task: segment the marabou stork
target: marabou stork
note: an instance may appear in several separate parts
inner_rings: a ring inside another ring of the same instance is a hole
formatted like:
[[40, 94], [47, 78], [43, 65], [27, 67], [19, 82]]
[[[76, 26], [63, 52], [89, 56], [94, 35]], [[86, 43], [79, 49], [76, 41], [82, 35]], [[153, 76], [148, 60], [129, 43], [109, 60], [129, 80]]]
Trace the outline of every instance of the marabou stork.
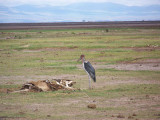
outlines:
[[96, 79], [95, 70], [89, 61], [85, 61], [85, 56], [83, 55], [81, 55], [79, 59], [78, 60], [78, 61], [82, 60], [83, 67], [84, 69], [88, 75], [89, 79], [89, 88], [91, 88], [91, 77], [93, 81], [96, 82]]

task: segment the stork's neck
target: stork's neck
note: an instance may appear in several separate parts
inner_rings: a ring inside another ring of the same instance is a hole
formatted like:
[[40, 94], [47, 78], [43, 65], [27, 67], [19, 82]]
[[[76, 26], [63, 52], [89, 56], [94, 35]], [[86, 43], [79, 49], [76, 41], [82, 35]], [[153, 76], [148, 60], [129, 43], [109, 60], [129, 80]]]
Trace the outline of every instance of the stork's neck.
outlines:
[[83, 57], [82, 59], [82, 63], [84, 63], [85, 62], [85, 58]]

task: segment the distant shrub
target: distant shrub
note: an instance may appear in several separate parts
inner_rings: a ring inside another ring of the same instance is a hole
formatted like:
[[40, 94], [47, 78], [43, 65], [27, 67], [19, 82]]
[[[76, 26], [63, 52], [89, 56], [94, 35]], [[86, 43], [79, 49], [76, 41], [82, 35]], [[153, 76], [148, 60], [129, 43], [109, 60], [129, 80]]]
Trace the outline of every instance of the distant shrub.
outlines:
[[15, 35], [14, 38], [17, 39], [22, 39], [22, 36], [19, 36]]
[[77, 34], [74, 32], [70, 33], [73, 34]]
[[22, 39], [22, 36], [18, 36], [18, 39]]
[[104, 31], [109, 32], [109, 30], [107, 29]]
[[24, 37], [29, 38], [31, 37], [31, 35], [27, 35]]

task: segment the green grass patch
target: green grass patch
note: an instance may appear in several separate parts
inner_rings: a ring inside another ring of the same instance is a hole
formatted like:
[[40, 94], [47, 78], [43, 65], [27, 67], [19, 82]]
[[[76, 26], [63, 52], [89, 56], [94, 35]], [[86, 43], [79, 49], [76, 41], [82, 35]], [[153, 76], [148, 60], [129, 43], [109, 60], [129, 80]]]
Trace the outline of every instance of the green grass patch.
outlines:
[[[122, 112], [125, 113], [129, 110], [136, 111], [141, 107], [145, 107], [145, 112], [139, 111], [139, 114], [135, 118], [141, 119], [152, 118], [159, 118], [152, 114], [158, 114], [156, 110], [154, 111], [148, 108], [157, 108], [153, 106], [147, 108], [147, 105], [138, 107], [140, 106], [128, 98], [133, 98], [139, 102], [138, 100], [146, 100], [148, 101], [153, 99], [153, 105], [160, 105], [154, 101], [159, 94], [160, 90], [159, 83], [160, 71], [137, 71], [119, 70], [107, 68], [106, 67], [98, 68], [98, 65], [120, 64], [125, 62], [134, 63], [141, 61], [156, 59], [160, 59], [160, 53], [159, 49], [160, 43], [160, 29], [116, 28], [111, 29], [109, 28], [104, 29], [81, 29], [47, 30], [11, 30], [1, 31], [0, 38], [0, 88], [2, 91], [8, 89], [17, 89], [22, 86], [16, 84], [31, 80], [35, 80], [41, 78], [48, 79], [47, 76], [58, 76], [61, 78], [72, 79], [77, 82], [76, 87], [88, 88], [88, 78], [84, 70], [80, 68], [81, 62], [77, 62], [77, 60], [81, 54], [85, 54], [87, 60], [89, 60], [96, 68], [97, 81], [95, 84], [96, 88], [92, 90], [87, 89], [74, 91], [62, 91], [64, 90], [50, 92], [30, 93], [13, 93], [7, 94], [4, 92], [0, 92], [1, 103], [0, 106], [0, 116], [15, 118], [38, 119], [72, 119], [109, 119], [115, 113], [116, 115]], [[109, 104], [103, 101], [110, 101], [114, 99], [120, 99], [125, 97], [129, 99], [131, 103], [129, 106], [107, 106]], [[97, 108], [92, 110], [87, 108], [87, 105], [94, 100], [96, 100]], [[154, 50], [144, 50], [142, 48], [150, 49]], [[137, 48], [142, 49], [142, 50], [134, 50]], [[9, 83], [17, 83], [15, 84], [8, 85]], [[103, 102], [106, 106], [101, 106]], [[144, 97], [148, 94], [149, 98]], [[149, 114], [151, 110], [154, 113]], [[21, 77], [25, 78], [21, 81]], [[107, 111], [107, 117], [105, 115]], [[122, 82], [121, 84], [117, 82]]]

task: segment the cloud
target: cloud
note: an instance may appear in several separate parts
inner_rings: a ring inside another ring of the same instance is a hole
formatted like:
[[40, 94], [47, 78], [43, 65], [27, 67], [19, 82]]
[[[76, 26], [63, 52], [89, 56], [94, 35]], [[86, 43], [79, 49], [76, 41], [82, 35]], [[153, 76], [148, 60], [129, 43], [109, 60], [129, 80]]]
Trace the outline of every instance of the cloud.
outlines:
[[68, 5], [73, 3], [86, 2], [109, 2], [121, 4], [129, 6], [141, 6], [154, 5], [158, 5], [156, 4], [160, 5], [160, 0], [131, 0], [133, 1], [129, 0], [0, 0], [0, 5], [3, 6], [10, 6], [10, 7], [27, 4], [30, 5], [45, 6], [49, 5], [54, 6], [63, 6]]
[[[160, 8], [159, 6], [155, 6], [145, 7], [143, 6], [150, 5], [159, 4], [160, 6], [160, 0], [154, 0], [150, 1], [142, 0], [134, 0], [133, 2], [128, 0], [67, 0], [35, 0], [0, 0], [0, 22], [43, 22], [74, 21], [80, 21], [84, 20], [88, 21], [92, 21], [121, 20], [160, 20]], [[109, 3], [102, 3], [104, 2], [111, 2]], [[111, 4], [113, 3], [119, 3], [117, 4]], [[58, 6], [64, 6], [62, 7], [56, 7]], [[84, 3], [84, 2], [88, 2], [89, 3]], [[119, 5], [119, 4], [123, 4], [123, 5]], [[126, 6], [122, 6], [124, 5], [128, 5]], [[75, 3], [77, 4], [72, 4]], [[23, 6], [18, 6], [21, 5]], [[65, 6], [68, 5], [70, 6]], [[85, 5], [85, 10], [84, 8]], [[132, 7], [135, 6], [137, 7]]]

